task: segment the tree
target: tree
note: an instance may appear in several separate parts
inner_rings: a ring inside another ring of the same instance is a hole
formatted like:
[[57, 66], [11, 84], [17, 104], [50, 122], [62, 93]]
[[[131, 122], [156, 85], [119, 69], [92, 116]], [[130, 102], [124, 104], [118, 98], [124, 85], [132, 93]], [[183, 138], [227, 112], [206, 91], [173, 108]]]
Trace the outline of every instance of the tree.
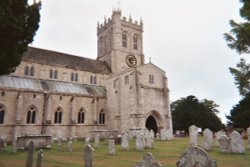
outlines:
[[202, 128], [203, 129], [208, 128], [214, 131], [218, 131], [224, 127], [221, 121], [216, 114], [216, 113], [220, 112], [215, 108], [219, 106], [214, 102], [211, 100], [204, 99], [200, 101], [194, 96], [190, 95], [185, 98], [182, 98], [171, 103], [171, 109], [173, 122], [173, 126], [174, 130], [183, 130], [188, 131], [188, 127], [192, 125], [195, 125]]
[[238, 68], [229, 68], [229, 69], [231, 73], [234, 77], [235, 83], [238, 89], [241, 96], [245, 96], [250, 90], [250, 81], [249, 83], [250, 77], [250, 64], [247, 64], [245, 59], [242, 58], [238, 64], [235, 66]]
[[230, 112], [230, 115], [226, 116], [229, 121], [228, 120], [228, 125], [232, 126], [236, 128], [242, 128], [247, 129], [250, 125], [250, 93], [247, 93], [245, 97], [236, 105], [233, 108]]
[[36, 32], [39, 27], [40, 15], [39, 10], [40, 12], [41, 2], [36, 3], [36, 2], [29, 6], [27, 0], [1, 0], [0, 3], [0, 75], [7, 74], [15, 71], [15, 67], [19, 65], [23, 54], [27, 49], [29, 43], [31, 43]]
[[245, 18], [246, 22], [240, 23], [235, 22], [234, 20], [230, 20], [230, 25], [232, 28], [230, 31], [230, 33], [225, 33], [224, 36], [227, 42], [228, 42], [228, 46], [232, 49], [235, 49], [239, 54], [244, 53], [250, 53], [250, 1], [248, 0], [240, 0], [243, 4], [242, 8], [240, 10], [240, 15], [244, 20]]

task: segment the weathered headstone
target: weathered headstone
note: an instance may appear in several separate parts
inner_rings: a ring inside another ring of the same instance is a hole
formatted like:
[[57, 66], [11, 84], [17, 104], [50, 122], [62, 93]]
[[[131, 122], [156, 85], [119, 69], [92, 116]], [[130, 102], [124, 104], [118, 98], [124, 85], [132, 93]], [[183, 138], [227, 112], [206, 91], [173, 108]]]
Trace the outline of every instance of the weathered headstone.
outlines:
[[143, 144], [144, 137], [139, 131], [136, 135], [136, 150], [139, 151], [143, 151], [144, 149], [144, 142]]
[[219, 145], [219, 151], [222, 152], [226, 153], [230, 153], [231, 151], [230, 139], [225, 135], [220, 135], [222, 136], [219, 136], [218, 140], [217, 138]]
[[109, 136], [108, 141], [108, 152], [110, 155], [114, 155], [115, 153], [115, 141], [114, 136], [110, 135], [112, 136]]
[[129, 148], [129, 135], [127, 131], [122, 134], [121, 144], [121, 148], [124, 150], [128, 150]]
[[206, 151], [201, 148], [197, 146], [192, 146], [188, 148], [182, 153], [182, 154], [180, 158], [176, 163], [177, 167], [217, 167], [217, 163], [209, 157], [209, 156]]
[[190, 140], [189, 141], [190, 146], [198, 146], [198, 127], [197, 127], [194, 125], [193, 125], [189, 127], [189, 136]]
[[148, 153], [150, 152], [146, 153], [145, 153], [141, 162], [138, 162], [138, 163], [133, 166], [135, 167], [164, 167], [157, 161], [155, 161], [154, 156], [153, 157], [152, 153]]
[[58, 139], [58, 146], [61, 146], [62, 139], [61, 135]]
[[244, 143], [242, 137], [237, 131], [233, 131], [230, 136], [231, 142], [231, 149], [233, 153], [245, 153], [245, 148]]
[[68, 141], [67, 148], [68, 151], [71, 152], [72, 152], [72, 141], [70, 141], [72, 140]]
[[146, 148], [153, 148], [154, 146], [154, 134], [152, 130], [146, 134]]
[[0, 140], [0, 152], [3, 152], [5, 144], [4, 145], [4, 141], [1, 137]]
[[27, 156], [26, 163], [26, 167], [32, 167], [33, 161], [34, 147], [34, 142], [32, 141], [30, 141], [28, 148]]
[[37, 162], [36, 167], [42, 167], [43, 151], [41, 148], [38, 152], [37, 157]]
[[248, 145], [247, 148], [250, 149], [250, 126], [247, 130], [248, 141]]
[[84, 149], [84, 167], [93, 167], [93, 163], [92, 152], [94, 149], [90, 146], [92, 145], [86, 145]]
[[203, 146], [202, 147], [206, 150], [211, 150], [213, 147], [213, 132], [209, 129], [205, 129], [203, 132]]
[[171, 129], [166, 129], [165, 135], [167, 136], [165, 136], [166, 140], [169, 140], [167, 141], [172, 140], [173, 140], [174, 136], [173, 137], [173, 133]]
[[95, 148], [99, 148], [100, 140], [100, 134], [96, 134], [94, 140], [94, 146]]
[[90, 143], [90, 137], [86, 137], [85, 140], [85, 145], [89, 145]]
[[160, 133], [156, 133], [156, 140], [160, 140]]

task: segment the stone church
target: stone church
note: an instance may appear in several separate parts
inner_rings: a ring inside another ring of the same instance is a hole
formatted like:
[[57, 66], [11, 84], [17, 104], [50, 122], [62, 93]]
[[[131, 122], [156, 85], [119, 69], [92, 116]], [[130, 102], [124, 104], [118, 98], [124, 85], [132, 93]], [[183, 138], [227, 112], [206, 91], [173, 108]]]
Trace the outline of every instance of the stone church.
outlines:
[[75, 138], [82, 138], [88, 136], [90, 131], [97, 130], [114, 130], [119, 132], [138, 129], [152, 129], [155, 133], [162, 129], [172, 130], [172, 120], [170, 110], [168, 81], [165, 72], [151, 62], [145, 64], [143, 49], [143, 21], [134, 21], [130, 18], [121, 17], [121, 10], [114, 10], [111, 17], [97, 26], [98, 48], [98, 54], [96, 60], [71, 55], [37, 48], [29, 47], [26, 53], [24, 53], [22, 61], [14, 73], [4, 76], [0, 76], [0, 137], [3, 136], [8, 140], [12, 140], [13, 136], [36, 135], [50, 135], [54, 137]]

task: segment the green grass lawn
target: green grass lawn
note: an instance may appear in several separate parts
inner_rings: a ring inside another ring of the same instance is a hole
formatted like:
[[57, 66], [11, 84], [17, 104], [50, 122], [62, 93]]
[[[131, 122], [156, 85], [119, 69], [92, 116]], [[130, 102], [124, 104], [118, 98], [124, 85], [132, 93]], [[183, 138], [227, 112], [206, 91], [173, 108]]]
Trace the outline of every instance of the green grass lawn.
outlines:
[[[108, 148], [104, 141], [101, 143], [101, 147], [93, 152], [93, 157], [94, 167], [131, 167], [142, 159], [144, 153], [149, 152], [153, 153], [154, 157], [158, 161], [163, 165], [169, 167], [174, 167], [181, 154], [188, 146], [188, 138], [177, 138], [172, 141], [156, 141], [154, 149], [147, 149], [143, 152], [139, 152], [135, 150], [135, 143], [133, 140], [130, 144], [130, 150], [126, 151], [121, 150], [120, 145], [116, 145], [116, 155], [108, 155], [107, 152]], [[73, 149], [72, 153], [67, 151], [67, 142], [63, 143], [62, 146], [53, 145], [52, 149], [44, 150], [43, 167], [83, 167], [83, 153], [84, 141], [79, 141], [72, 144]], [[249, 149], [245, 154], [232, 154], [220, 153], [218, 150], [218, 146], [215, 146], [213, 150], [208, 152], [211, 158], [216, 160], [219, 167], [250, 167], [250, 153]], [[21, 167], [25, 166], [26, 156], [27, 155], [26, 151], [22, 151], [15, 154], [11, 152], [11, 146], [6, 146], [4, 152], [0, 153], [0, 167]], [[36, 154], [33, 161], [35, 167]], [[245, 144], [247, 142], [245, 139]]]

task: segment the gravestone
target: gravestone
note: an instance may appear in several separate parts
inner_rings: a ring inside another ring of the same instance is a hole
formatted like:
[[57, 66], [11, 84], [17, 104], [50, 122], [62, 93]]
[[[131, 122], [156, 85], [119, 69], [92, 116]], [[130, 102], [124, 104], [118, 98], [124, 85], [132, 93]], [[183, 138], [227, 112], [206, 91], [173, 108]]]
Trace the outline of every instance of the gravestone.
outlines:
[[231, 151], [234, 153], [245, 153], [245, 148], [244, 143], [242, 137], [237, 131], [233, 131], [230, 136], [231, 142], [230, 141], [231, 145]]
[[61, 135], [58, 139], [58, 146], [61, 146], [62, 139]]
[[168, 129], [167, 128], [165, 133], [166, 137], [165, 135], [166, 140], [169, 140], [167, 141], [172, 140], [173, 140], [174, 136], [173, 135], [172, 130]]
[[218, 140], [219, 146], [219, 151], [222, 152], [226, 153], [230, 153], [231, 151], [230, 139], [225, 135], [221, 135], [217, 140]]
[[165, 129], [161, 129], [160, 132], [160, 139], [164, 141], [165, 139], [166, 141], [166, 130]]
[[154, 156], [153, 157], [152, 153], [148, 153], [150, 152], [146, 153], [145, 153], [141, 162], [138, 162], [138, 163], [133, 166], [135, 167], [163, 167], [159, 162], [155, 161]]
[[100, 134], [98, 132], [95, 136], [94, 141], [94, 146], [95, 148], [99, 148], [100, 140]]
[[188, 147], [182, 154], [180, 158], [176, 163], [177, 167], [217, 167], [217, 163], [209, 157], [209, 156], [205, 150], [197, 146], [190, 146], [192, 147]]
[[247, 130], [248, 141], [248, 145], [247, 148], [250, 149], [250, 126]]
[[114, 155], [115, 153], [115, 141], [114, 136], [111, 135], [108, 139], [108, 152], [110, 155]]
[[86, 145], [84, 149], [84, 167], [93, 167], [93, 163], [92, 152], [94, 149], [90, 146], [92, 145]]
[[190, 146], [198, 146], [198, 127], [197, 127], [194, 125], [193, 125], [189, 127], [189, 140], [190, 138], [189, 142]]
[[68, 151], [71, 152], [72, 152], [72, 141], [70, 141], [72, 140], [68, 141], [67, 148]]
[[156, 133], [156, 140], [160, 140], [160, 133]]
[[86, 137], [85, 140], [85, 145], [89, 145], [90, 143], [90, 137]]
[[26, 163], [26, 167], [32, 167], [33, 159], [34, 150], [35, 146], [34, 148], [34, 142], [32, 141], [30, 141], [28, 148], [27, 156]]
[[4, 141], [1, 137], [0, 140], [0, 152], [3, 152], [5, 144], [4, 145]]
[[129, 136], [128, 131], [124, 132], [122, 135], [121, 144], [121, 148], [124, 150], [128, 150], [129, 148]]
[[153, 148], [154, 146], [154, 133], [152, 130], [146, 134], [146, 148]]
[[203, 132], [203, 148], [208, 151], [209, 149], [210, 151], [213, 147], [213, 132], [209, 129], [205, 129]]
[[144, 137], [139, 131], [136, 135], [136, 150], [139, 151], [143, 151], [144, 149], [144, 143], [143, 139], [144, 141]]
[[36, 167], [42, 167], [43, 151], [41, 148], [38, 152], [37, 157], [37, 162]]

